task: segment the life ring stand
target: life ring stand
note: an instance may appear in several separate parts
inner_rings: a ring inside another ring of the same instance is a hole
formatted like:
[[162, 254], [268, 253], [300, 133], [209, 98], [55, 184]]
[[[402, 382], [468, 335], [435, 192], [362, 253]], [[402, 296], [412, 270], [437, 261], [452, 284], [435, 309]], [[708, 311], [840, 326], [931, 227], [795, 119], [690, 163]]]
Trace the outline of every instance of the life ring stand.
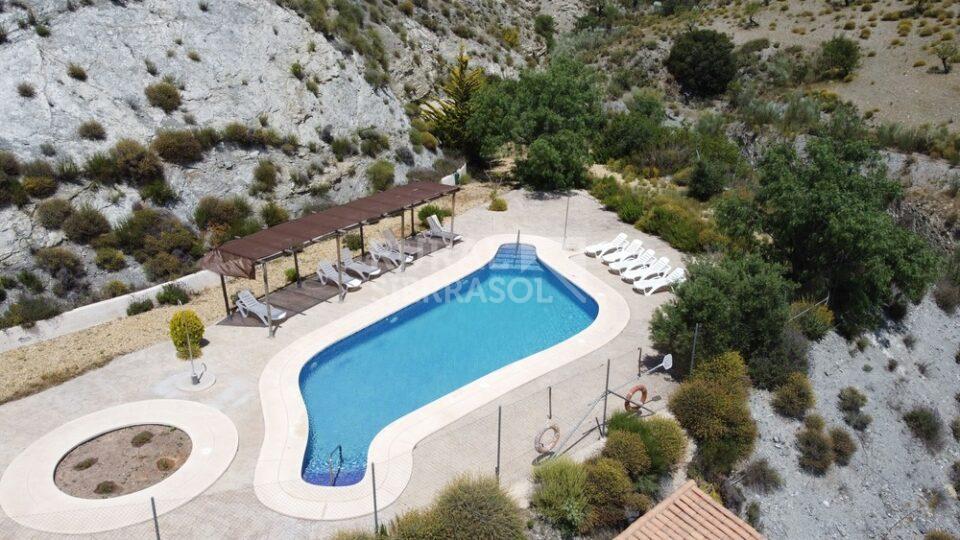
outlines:
[[[560, 440], [560, 429], [556, 423], [552, 423], [539, 432], [535, 439], [535, 449], [540, 455], [551, 453]], [[544, 437], [551, 432], [554, 434], [550, 440], [544, 441]]]
[[627, 393], [624, 405], [625, 410], [629, 412], [637, 412], [642, 408], [634, 403], [633, 396], [639, 391], [641, 395], [640, 403], [642, 404], [646, 402], [648, 397], [648, 391], [645, 385], [640, 384], [635, 386]]

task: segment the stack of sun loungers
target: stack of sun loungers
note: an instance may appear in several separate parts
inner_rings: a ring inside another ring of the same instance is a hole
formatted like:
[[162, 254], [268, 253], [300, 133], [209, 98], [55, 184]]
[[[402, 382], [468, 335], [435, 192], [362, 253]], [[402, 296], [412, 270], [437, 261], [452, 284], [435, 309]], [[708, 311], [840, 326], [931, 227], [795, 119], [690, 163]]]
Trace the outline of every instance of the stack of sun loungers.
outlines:
[[685, 271], [682, 267], [672, 268], [667, 257], [657, 257], [653, 249], [644, 249], [642, 240], [636, 239], [629, 241], [626, 234], [621, 233], [611, 240], [589, 246], [583, 251], [587, 256], [596, 258], [608, 267], [610, 272], [619, 274], [622, 280], [631, 284], [636, 292], [649, 296], [660, 290], [667, 289], [685, 280]]

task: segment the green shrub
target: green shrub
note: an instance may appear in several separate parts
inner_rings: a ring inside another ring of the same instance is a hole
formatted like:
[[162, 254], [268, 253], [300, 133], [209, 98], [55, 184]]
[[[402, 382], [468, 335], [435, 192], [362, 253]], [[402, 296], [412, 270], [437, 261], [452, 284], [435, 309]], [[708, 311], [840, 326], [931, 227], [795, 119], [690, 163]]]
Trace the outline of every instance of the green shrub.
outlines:
[[26, 194], [33, 198], [44, 198], [52, 196], [56, 193], [58, 187], [56, 182], [52, 177], [40, 176], [29, 176], [22, 178], [21, 185]]
[[360, 150], [364, 154], [372, 158], [378, 155], [389, 148], [389, 141], [386, 135], [372, 128], [365, 128], [358, 131], [358, 134], [361, 140]]
[[47, 272], [52, 276], [62, 280], [66, 278], [77, 278], [81, 277], [85, 274], [85, 270], [83, 262], [74, 252], [66, 248], [58, 247], [50, 247], [37, 250], [34, 255], [35, 260], [38, 266]]
[[612, 203], [619, 219], [625, 223], [634, 224], [638, 223], [648, 210], [648, 204], [644, 197], [634, 191], [626, 191], [613, 199], [609, 199], [606, 201]]
[[924, 536], [922, 540], [956, 540], [956, 537], [952, 534], [946, 531], [938, 529], [928, 531]]
[[508, 205], [506, 200], [501, 197], [492, 197], [488, 206], [488, 210], [496, 212], [502, 212], [508, 210]]
[[[134, 186], [143, 186], [164, 180], [164, 169], [156, 152], [148, 149], [138, 142], [131, 139], [120, 139], [110, 151], [110, 156], [113, 160], [114, 170], [117, 176], [117, 180], [127, 182]], [[170, 134], [173, 132], [162, 132], [158, 134], [156, 144], [164, 147], [166, 152], [177, 152], [176, 148], [169, 139], [177, 136]]]
[[433, 215], [437, 216], [438, 220], [442, 223], [445, 218], [452, 215], [450, 210], [446, 209], [434, 204], [427, 204], [419, 209], [417, 213], [417, 217], [421, 226], [426, 227], [429, 216]]
[[688, 192], [690, 196], [702, 201], [706, 201], [716, 195], [721, 194], [728, 183], [728, 171], [725, 165], [711, 159], [700, 159], [696, 163], [690, 176]]
[[955, 417], [951, 422], [950, 426], [953, 437], [956, 441], [960, 442], [960, 417]]
[[742, 475], [742, 480], [743, 484], [763, 494], [767, 494], [781, 489], [783, 482], [780, 475], [769, 463], [766, 458], [762, 458], [751, 461], [744, 469]]
[[164, 160], [181, 165], [189, 165], [202, 159], [204, 149], [201, 143], [196, 137], [194, 132], [190, 130], [159, 130], [156, 135], [151, 145], [153, 150]]
[[673, 247], [681, 251], [693, 253], [701, 252], [711, 245], [711, 233], [703, 220], [693, 211], [674, 201], [664, 201], [652, 206], [636, 224], [637, 228], [645, 232], [659, 236], [666, 241]]
[[156, 298], [157, 302], [161, 305], [179, 305], [188, 303], [190, 299], [190, 294], [181, 284], [174, 283], [164, 285], [159, 293], [157, 293]]
[[111, 231], [110, 223], [102, 213], [91, 206], [85, 205], [75, 210], [63, 223], [62, 229], [69, 240], [82, 244], [87, 244], [96, 238]]
[[38, 294], [44, 290], [45, 286], [38, 276], [29, 270], [23, 270], [17, 273], [17, 279], [22, 286], [29, 291]]
[[378, 540], [379, 536], [364, 530], [340, 530], [335, 532], [331, 539], [332, 540]]
[[5, 206], [11, 204], [21, 207], [29, 202], [29, 197], [21, 184], [17, 179], [6, 177], [0, 173], [0, 206]]
[[21, 164], [21, 174], [26, 177], [32, 176], [43, 177], [55, 177], [55, 171], [52, 165], [48, 161], [41, 159], [37, 159]]
[[861, 408], [866, 405], [868, 398], [855, 387], [850, 386], [841, 389], [838, 395], [838, 409], [842, 412], [847, 413], [856, 412], [860, 412]]
[[635, 493], [627, 471], [621, 463], [613, 459], [601, 457], [586, 464], [586, 494], [589, 505], [589, 511], [586, 523], [587, 530], [597, 528], [619, 528], [626, 522], [626, 510], [645, 512], [652, 504], [649, 498]]
[[829, 436], [832, 444], [832, 448], [835, 463], [840, 466], [847, 466], [852, 456], [857, 450], [857, 446], [849, 432], [844, 429], [836, 426], [829, 431]]
[[750, 383], [746, 365], [741, 355], [733, 350], [702, 361], [695, 366], [691, 378], [710, 382], [724, 389], [731, 394], [746, 399]]
[[152, 300], [148, 298], [149, 299], [145, 299], [137, 301], [132, 301], [128, 306], [126, 312], [128, 316], [132, 316], [146, 312], [151, 310], [154, 308], [154, 304]]
[[162, 81], [147, 86], [144, 91], [149, 103], [153, 106], [161, 109], [168, 114], [179, 108], [181, 104], [181, 98], [180, 93], [176, 86], [166, 81]]
[[164, 252], [160, 252], [153, 255], [146, 260], [143, 266], [148, 279], [152, 281], [166, 281], [181, 276], [187, 272], [187, 268], [179, 258], [169, 253]]
[[431, 509], [421, 510], [415, 509], [403, 513], [395, 517], [391, 522], [389, 528], [389, 538], [399, 540], [443, 540], [442, 529], [436, 513]]
[[266, 192], [272, 192], [276, 187], [278, 183], [278, 171], [276, 166], [268, 159], [261, 159], [258, 163], [253, 172], [253, 181], [249, 190], [251, 195], [257, 195]]
[[0, 317], [0, 328], [7, 328], [15, 326], [20, 326], [24, 328], [30, 328], [35, 326], [36, 322], [54, 317], [60, 314], [61, 311], [59, 305], [55, 301], [43, 296], [35, 297], [22, 297], [16, 302], [10, 305], [2, 317]]
[[201, 197], [194, 212], [194, 221], [198, 228], [202, 230], [217, 226], [224, 227], [233, 227], [244, 221], [252, 215], [252, 209], [247, 201], [239, 195], [226, 199], [210, 196]]
[[647, 453], [643, 438], [639, 434], [626, 431], [613, 431], [609, 433], [602, 452], [603, 456], [616, 460], [622, 464], [632, 479], [636, 480], [648, 472], [650, 468], [650, 458]]
[[353, 143], [349, 139], [341, 137], [334, 138], [330, 144], [332, 151], [338, 161], [343, 161], [344, 158], [355, 153], [356, 149]]
[[943, 423], [938, 412], [934, 409], [924, 406], [920, 406], [912, 409], [903, 415], [903, 419], [913, 435], [919, 439], [931, 449], [938, 449], [942, 443]]
[[942, 279], [938, 281], [933, 290], [933, 297], [937, 305], [946, 313], [951, 315], [955, 313], [960, 302], [960, 286], [947, 279]]
[[177, 351], [177, 356], [182, 359], [193, 358], [198, 358], [202, 356], [202, 351], [200, 345], [203, 339], [204, 331], [204, 326], [202, 322], [193, 310], [180, 310], [175, 313], [171, 319], [170, 324], [170, 336]]
[[736, 63], [732, 53], [734, 48], [729, 36], [709, 29], [697, 29], [685, 32], [676, 38], [665, 63], [667, 69], [685, 91], [697, 96], [711, 96], [723, 93], [736, 74]]
[[48, 229], [55, 230], [60, 229], [63, 224], [70, 216], [74, 210], [72, 205], [69, 201], [59, 198], [53, 198], [38, 203], [36, 210], [37, 221], [43, 226]]
[[393, 185], [395, 170], [393, 163], [385, 160], [378, 160], [372, 164], [367, 168], [366, 175], [369, 182], [374, 191], [384, 191]]
[[287, 221], [290, 219], [289, 212], [282, 206], [271, 200], [260, 209], [260, 216], [263, 221], [268, 227], [278, 225]]
[[791, 303], [791, 317], [796, 325], [807, 338], [815, 341], [819, 341], [833, 328], [834, 318], [833, 312], [824, 304], [819, 304], [806, 300]]
[[772, 403], [774, 410], [784, 416], [797, 419], [803, 418], [809, 408], [813, 406], [815, 400], [811, 383], [805, 374], [799, 373], [791, 373], [784, 384], [774, 392]]
[[832, 446], [832, 442], [829, 437], [820, 430], [807, 428], [800, 431], [797, 436], [796, 446], [800, 453], [799, 464], [801, 469], [815, 475], [822, 475], [827, 471], [833, 462], [834, 458]]
[[950, 470], [949, 477], [951, 483], [954, 488], [955, 492], [960, 493], [960, 461], [955, 461], [952, 465]]
[[106, 139], [106, 131], [100, 123], [94, 120], [91, 120], [81, 123], [77, 130], [77, 134], [82, 138], [88, 140], [98, 141]]
[[573, 131], [560, 131], [559, 133], [544, 135], [533, 141], [528, 148], [526, 156], [517, 162], [514, 169], [514, 174], [518, 182], [535, 190], [565, 190], [583, 187], [587, 184], [585, 144], [581, 137]]
[[645, 419], [641, 419], [622, 411], [614, 414], [608, 422], [608, 428], [609, 432], [622, 431], [639, 434], [645, 447], [650, 463], [650, 472], [657, 475], [666, 474], [671, 470], [682, 460], [686, 453], [687, 439], [681, 427], [675, 420], [657, 416]]
[[844, 79], [854, 71], [859, 63], [860, 55], [860, 48], [856, 41], [842, 36], [836, 36], [821, 44], [818, 61], [818, 69], [821, 77], [825, 79]]
[[586, 491], [586, 472], [584, 467], [567, 457], [559, 457], [536, 467], [533, 472], [534, 490], [530, 503], [542, 517], [566, 534], [574, 534], [584, 527], [588, 513], [588, 503]]
[[125, 295], [131, 292], [131, 288], [125, 283], [118, 280], [111, 280], [105, 284], [101, 289], [101, 296], [104, 298], [114, 298]]
[[524, 535], [525, 525], [520, 508], [499, 486], [494, 478], [486, 477], [461, 477], [444, 488], [435, 500], [434, 507], [444, 537], [453, 540], [483, 538], [522, 539]]
[[0, 172], [10, 177], [16, 177], [20, 175], [21, 166], [19, 160], [12, 152], [6, 151], [0, 151]]

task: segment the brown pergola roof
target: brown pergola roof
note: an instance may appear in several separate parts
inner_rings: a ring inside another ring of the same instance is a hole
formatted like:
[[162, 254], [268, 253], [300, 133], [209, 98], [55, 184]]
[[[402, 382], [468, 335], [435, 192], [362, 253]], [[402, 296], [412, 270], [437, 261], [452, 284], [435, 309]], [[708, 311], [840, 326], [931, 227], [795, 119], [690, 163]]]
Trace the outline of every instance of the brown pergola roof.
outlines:
[[459, 187], [430, 182], [412, 182], [341, 205], [307, 215], [257, 232], [244, 237], [228, 241], [207, 253], [200, 262], [201, 267], [219, 274], [240, 277], [253, 277], [255, 265], [343, 231], [401, 212], [409, 208], [457, 191]]
[[695, 481], [690, 480], [628, 527], [615, 540], [691, 539], [704, 540], [762, 540], [763, 536], [748, 524], [696, 487]]

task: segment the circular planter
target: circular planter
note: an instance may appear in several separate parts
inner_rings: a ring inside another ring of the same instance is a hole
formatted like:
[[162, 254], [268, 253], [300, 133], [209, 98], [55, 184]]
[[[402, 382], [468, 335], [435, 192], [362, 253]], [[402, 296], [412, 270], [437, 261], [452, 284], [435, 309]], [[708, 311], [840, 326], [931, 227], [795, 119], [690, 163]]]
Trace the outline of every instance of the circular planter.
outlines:
[[[232, 462], [238, 447], [238, 434], [233, 422], [221, 412], [209, 406], [190, 401], [161, 399], [127, 403], [95, 412], [71, 421], [53, 430], [30, 445], [12, 461], [0, 479], [0, 504], [9, 517], [23, 526], [42, 531], [66, 534], [86, 534], [112, 530], [152, 519], [150, 499], [155, 498], [157, 515], [171, 511], [200, 494], [217, 480]], [[192, 442], [192, 451], [180, 468], [162, 481], [133, 493], [106, 499], [89, 499], [70, 496], [59, 489], [54, 480], [54, 474], [60, 461], [77, 446], [109, 432], [141, 424], [159, 424], [174, 427], [186, 433]]]

